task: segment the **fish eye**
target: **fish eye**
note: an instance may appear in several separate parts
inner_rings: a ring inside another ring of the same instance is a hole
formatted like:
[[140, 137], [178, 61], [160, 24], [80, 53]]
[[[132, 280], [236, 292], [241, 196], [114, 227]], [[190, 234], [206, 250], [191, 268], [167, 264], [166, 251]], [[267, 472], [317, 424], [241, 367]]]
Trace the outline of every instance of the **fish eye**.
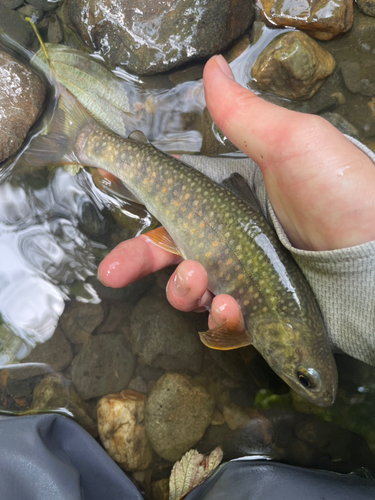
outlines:
[[318, 373], [315, 369], [311, 368], [304, 368], [302, 367], [297, 370], [297, 377], [301, 385], [302, 385], [306, 388], [310, 389], [314, 389], [318, 387], [320, 384], [320, 377]]

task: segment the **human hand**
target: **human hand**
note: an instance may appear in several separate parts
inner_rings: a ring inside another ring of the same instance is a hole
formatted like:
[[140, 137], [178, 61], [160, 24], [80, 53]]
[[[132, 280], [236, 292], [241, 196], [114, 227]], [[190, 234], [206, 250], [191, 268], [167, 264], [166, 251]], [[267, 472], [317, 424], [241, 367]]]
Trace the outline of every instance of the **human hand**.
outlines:
[[[375, 169], [370, 159], [349, 141], [327, 121], [317, 116], [298, 113], [268, 103], [235, 82], [228, 65], [221, 56], [215, 56], [205, 65], [204, 80], [207, 106], [215, 122], [229, 139], [260, 166], [269, 197], [278, 218], [288, 238], [295, 247], [307, 250], [327, 250], [343, 248], [361, 244], [375, 239]], [[207, 272], [198, 262], [184, 261], [178, 267], [170, 279], [167, 289], [167, 298], [176, 309], [187, 311], [211, 308], [208, 327], [212, 328], [227, 321], [241, 324], [243, 319], [236, 301], [227, 295], [214, 297], [207, 289]], [[161, 249], [153, 244], [145, 234], [137, 238], [121, 243], [101, 263], [98, 273], [101, 280], [107, 286], [122, 287], [158, 269], [181, 262], [180, 258]], [[131, 268], [126, 264], [132, 262]]]

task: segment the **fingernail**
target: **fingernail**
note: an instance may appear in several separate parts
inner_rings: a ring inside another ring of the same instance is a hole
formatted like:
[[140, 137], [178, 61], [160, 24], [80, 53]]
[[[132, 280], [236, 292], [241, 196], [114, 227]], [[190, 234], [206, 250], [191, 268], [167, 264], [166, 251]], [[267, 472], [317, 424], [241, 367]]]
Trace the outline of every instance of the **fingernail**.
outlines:
[[232, 80], [235, 80], [234, 76], [231, 69], [229, 65], [223, 56], [221, 54], [217, 56], [216, 57], [216, 62], [220, 68], [221, 70], [225, 75], [226, 76]]
[[175, 292], [179, 297], [183, 297], [187, 295], [190, 289], [187, 285], [185, 280], [183, 278], [178, 271], [177, 271], [173, 280], [173, 284]]

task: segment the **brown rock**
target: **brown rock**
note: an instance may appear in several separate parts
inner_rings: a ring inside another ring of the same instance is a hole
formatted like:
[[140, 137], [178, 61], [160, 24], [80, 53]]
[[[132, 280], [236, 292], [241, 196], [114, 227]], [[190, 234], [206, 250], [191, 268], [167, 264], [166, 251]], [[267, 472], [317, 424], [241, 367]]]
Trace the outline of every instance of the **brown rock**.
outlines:
[[169, 479], [165, 478], [151, 483], [152, 499], [155, 500], [169, 500]]
[[353, 0], [338, 0], [334, 2], [327, 0], [257, 0], [257, 6], [262, 10], [262, 17], [267, 23], [273, 27], [294, 27], [303, 30], [308, 31], [312, 37], [322, 40], [329, 40], [344, 32], [348, 31], [351, 27], [353, 22]]
[[81, 399], [72, 383], [59, 374], [51, 374], [44, 378], [34, 390], [31, 409], [39, 411], [46, 410], [56, 410], [64, 408], [68, 410], [73, 416], [75, 420], [93, 436], [97, 436], [97, 426], [90, 414], [90, 408], [88, 404]]
[[202, 133], [203, 137], [201, 149], [201, 153], [208, 156], [216, 156], [221, 154], [234, 152], [238, 151], [238, 148], [230, 142], [213, 121], [212, 117], [207, 108], [205, 108], [203, 112], [202, 119]]
[[321, 86], [326, 78], [332, 73], [335, 67], [335, 61], [331, 55], [307, 35], [301, 32], [289, 32], [273, 40], [258, 57], [253, 66], [253, 76], [259, 88], [285, 98], [292, 99], [307, 99], [313, 96]]
[[0, 162], [4, 160], [14, 153], [22, 144], [28, 131], [35, 121], [40, 113], [45, 99], [45, 88], [40, 78], [29, 68], [24, 64], [15, 59], [5, 52], [0, 51]]
[[119, 393], [106, 396], [99, 401], [97, 406], [98, 426], [99, 435], [104, 447], [110, 456], [123, 468], [127, 471], [133, 471], [146, 469], [150, 464], [152, 457], [152, 450], [148, 441], [144, 424], [145, 412], [145, 396], [132, 390], [124, 390]]
[[359, 8], [367, 15], [375, 17], [375, 0], [356, 0], [356, 2]]

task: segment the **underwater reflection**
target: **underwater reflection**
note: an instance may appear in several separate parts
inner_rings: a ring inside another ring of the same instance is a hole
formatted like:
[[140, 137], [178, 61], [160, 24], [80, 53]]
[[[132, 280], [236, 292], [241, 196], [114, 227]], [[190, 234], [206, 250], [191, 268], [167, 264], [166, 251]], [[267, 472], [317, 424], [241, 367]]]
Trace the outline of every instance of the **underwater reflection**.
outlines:
[[0, 364], [4, 365], [25, 358], [38, 343], [43, 343], [53, 335], [64, 308], [64, 300], [73, 296], [85, 302], [99, 302], [96, 292], [86, 283], [77, 290], [77, 283], [96, 273], [97, 264], [105, 254], [107, 247], [104, 241], [108, 234], [109, 220], [102, 213], [108, 204], [109, 196], [96, 189], [89, 175], [85, 170], [74, 177], [63, 169], [44, 170], [40, 177], [19, 172], [16, 167], [12, 176], [0, 185], [0, 295]]

